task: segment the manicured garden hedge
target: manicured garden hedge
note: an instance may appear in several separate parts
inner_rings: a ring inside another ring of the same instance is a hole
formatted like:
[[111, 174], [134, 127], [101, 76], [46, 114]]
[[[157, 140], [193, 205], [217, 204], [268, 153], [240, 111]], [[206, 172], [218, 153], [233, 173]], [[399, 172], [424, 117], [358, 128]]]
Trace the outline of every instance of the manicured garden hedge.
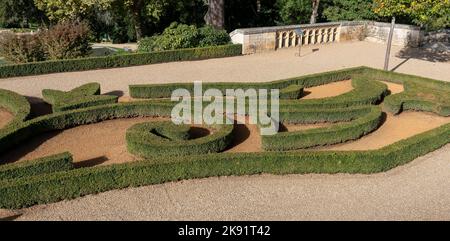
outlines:
[[111, 95], [100, 95], [101, 91], [99, 83], [89, 83], [66, 92], [57, 90], [45, 89], [42, 91], [43, 99], [48, 103], [52, 105], [53, 112], [57, 112], [69, 110], [76, 109], [84, 108], [99, 105], [104, 105], [108, 104], [117, 103], [119, 97]]
[[233, 125], [219, 125], [211, 126], [214, 130], [213, 134], [191, 140], [190, 131], [191, 127], [187, 125], [176, 125], [170, 122], [149, 122], [147, 123], [140, 123], [135, 125], [128, 129], [126, 134], [127, 146], [130, 153], [145, 158], [158, 158], [162, 156], [180, 156], [200, 154], [214, 153], [222, 151], [230, 145], [233, 137], [232, 133], [233, 129]]
[[265, 173], [279, 174], [306, 173], [373, 173], [385, 171], [410, 161], [431, 151], [438, 149], [449, 142], [450, 123], [438, 128], [401, 141], [381, 149], [370, 151], [311, 151], [289, 152], [243, 153], [224, 153], [201, 155], [160, 158], [156, 164], [154, 160], [78, 169], [13, 180], [15, 182], [0, 183], [0, 208], [17, 208], [29, 206], [41, 203], [47, 203], [116, 189], [161, 183], [185, 179], [200, 178], [215, 176], [246, 175]]
[[379, 127], [384, 119], [380, 107], [376, 106], [363, 108], [366, 110], [366, 114], [359, 118], [351, 122], [338, 124], [328, 127], [289, 132], [281, 132], [274, 135], [262, 135], [262, 146], [264, 150], [273, 151], [280, 151], [293, 150], [323, 145], [328, 145], [340, 143], [351, 140], [357, 139], [373, 131]]
[[[286, 79], [268, 82], [261, 82], [257, 83], [247, 82], [244, 83], [240, 82], [226, 82], [202, 83], [203, 89], [215, 88], [220, 90], [225, 94], [225, 89], [283, 89], [292, 85], [297, 85], [303, 87], [311, 87], [352, 78], [352, 76], [358, 74], [365, 69], [361, 67], [352, 68], [341, 70], [321, 73]], [[170, 83], [168, 84], [152, 84], [130, 85], [129, 88], [130, 96], [134, 98], [170, 98], [173, 91], [181, 88], [186, 89], [192, 93], [193, 92], [194, 83]]]
[[167, 62], [196, 60], [234, 56], [240, 55], [242, 50], [242, 45], [223, 45], [221, 46], [174, 50], [144, 53], [137, 53], [122, 55], [118, 55], [102, 57], [95, 57], [53, 61], [47, 61], [31, 63], [8, 65], [0, 66], [0, 78], [4, 78], [21, 76], [45, 74], [62, 72], [79, 71], [110, 68], [152, 64]]
[[67, 152], [59, 154], [45, 157], [29, 161], [23, 161], [15, 163], [2, 165], [0, 167], [0, 181], [19, 178], [34, 176], [42, 174], [52, 173], [61, 171], [65, 171], [73, 169], [73, 159], [71, 154]]
[[[14, 125], [23, 121], [27, 119], [31, 111], [31, 107], [29, 103], [25, 97], [14, 92], [8, 90], [2, 89], [0, 89], [0, 107], [7, 109], [10, 112], [14, 115], [14, 120], [8, 125]], [[1, 134], [1, 129], [0, 132]]]
[[[372, 173], [385, 171], [410, 161], [429, 152], [437, 149], [450, 142], [450, 123], [440, 127], [401, 141], [377, 150], [365, 151], [299, 151], [293, 152], [279, 151], [255, 153], [215, 153], [196, 155], [163, 156], [137, 162], [77, 169], [37, 175], [0, 181], [0, 208], [19, 208], [41, 203], [53, 202], [114, 189], [153, 184], [186, 179], [230, 175], [248, 175], [262, 173], [284, 174], [293, 173]], [[32, 137], [47, 131], [63, 129], [78, 125], [93, 123], [109, 119], [142, 116], [169, 116], [174, 103], [159, 100], [105, 105], [61, 112], [26, 121], [16, 126], [3, 129], [0, 133], [0, 153]], [[385, 91], [385, 85], [371, 86], [377, 91], [356, 95], [341, 102], [331, 102], [327, 105], [316, 107], [307, 107], [290, 102], [303, 102], [298, 100], [282, 100], [280, 115], [282, 120], [303, 123], [352, 120], [355, 122], [366, 113], [362, 104], [378, 102]], [[292, 84], [298, 84], [306, 87], [349, 78], [362, 80], [362, 87], [354, 86], [355, 90], [369, 88], [366, 84], [378, 83], [371, 80], [378, 79], [402, 83], [410, 82], [409, 77], [393, 75], [389, 72], [380, 71], [362, 67], [330, 73], [312, 75], [308, 77], [293, 78], [286, 87]], [[374, 113], [380, 114], [379, 107], [373, 107]], [[428, 81], [415, 76], [414, 80], [425, 82]], [[342, 106], [346, 108], [325, 108], [329, 106]], [[302, 79], [302, 83], [298, 83], [297, 79]], [[364, 83], [364, 78], [370, 81]], [[355, 103], [353, 98], [358, 99]], [[370, 77], [371, 72], [374, 76]]]

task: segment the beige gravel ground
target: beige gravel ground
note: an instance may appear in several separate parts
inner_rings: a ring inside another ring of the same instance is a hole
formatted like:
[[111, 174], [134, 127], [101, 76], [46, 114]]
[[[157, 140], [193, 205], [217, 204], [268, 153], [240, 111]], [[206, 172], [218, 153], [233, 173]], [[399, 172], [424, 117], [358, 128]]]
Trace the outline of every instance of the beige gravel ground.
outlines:
[[[379, 68], [383, 68], [385, 45], [367, 42], [353, 42], [311, 47], [305, 47], [303, 51], [305, 55], [300, 58], [295, 56], [297, 49], [290, 49], [252, 55], [198, 61], [169, 63], [103, 70], [54, 74], [4, 79], [0, 79], [0, 88], [12, 90], [27, 96], [41, 96], [41, 90], [46, 88], [69, 90], [87, 82], [101, 82], [103, 92], [113, 92], [120, 94], [128, 95], [128, 84], [206, 81], [236, 81], [247, 82], [268, 81], [339, 69], [364, 65]], [[394, 46], [392, 50], [391, 69], [404, 62], [396, 71], [438, 79], [450, 81], [450, 63], [431, 62], [415, 59], [407, 60], [395, 57], [396, 53], [402, 48]], [[312, 48], [318, 48], [319, 51], [312, 52]]]

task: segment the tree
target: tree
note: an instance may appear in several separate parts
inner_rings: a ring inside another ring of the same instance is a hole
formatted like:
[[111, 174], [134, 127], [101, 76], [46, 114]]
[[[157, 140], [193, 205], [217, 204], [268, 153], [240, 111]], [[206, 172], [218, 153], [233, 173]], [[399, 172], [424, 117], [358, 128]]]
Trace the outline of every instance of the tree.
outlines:
[[225, 18], [224, 14], [225, 16], [224, 8], [225, 10], [224, 4], [224, 0], [208, 0], [208, 10], [205, 16], [205, 21], [207, 25], [210, 25], [218, 29], [222, 29], [224, 28]]
[[295, 24], [306, 23], [310, 21], [310, 17], [312, 9], [311, 0], [278, 0], [276, 5], [279, 10], [281, 21], [279, 24]]
[[450, 26], [450, 0], [374, 0], [375, 3], [374, 12], [379, 15], [385, 17], [391, 17], [406, 16], [411, 18], [412, 22], [422, 27], [428, 28], [430, 29], [445, 28]]
[[41, 10], [45, 12], [49, 19], [54, 21], [82, 19], [94, 8], [101, 9], [106, 9], [110, 7], [113, 0], [34, 0], [37, 7]]
[[34, 5], [33, 1], [27, 0], [0, 0], [0, 27], [29, 27], [29, 24], [41, 22], [46, 20], [44, 13], [38, 10]]
[[312, 24], [316, 23], [318, 15], [320, 0], [311, 0], [312, 4], [312, 12], [310, 20], [310, 24]]
[[373, 7], [373, 0], [332, 0], [329, 4], [323, 11], [323, 15], [327, 20], [332, 21], [337, 21], [346, 20], [350, 21], [359, 20], [369, 20], [376, 19], [377, 16], [372, 9]]

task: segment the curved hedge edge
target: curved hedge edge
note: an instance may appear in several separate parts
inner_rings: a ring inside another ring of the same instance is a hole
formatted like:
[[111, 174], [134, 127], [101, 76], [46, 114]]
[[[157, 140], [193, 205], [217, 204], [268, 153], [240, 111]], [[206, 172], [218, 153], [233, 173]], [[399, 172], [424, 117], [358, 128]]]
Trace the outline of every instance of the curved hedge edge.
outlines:
[[[23, 96], [16, 93], [15, 92], [3, 89], [0, 89], [0, 107], [2, 107], [6, 109], [11, 112], [14, 116], [14, 120], [6, 126], [16, 125], [14, 124], [19, 123], [24, 121], [29, 117], [31, 110], [31, 106], [27, 99]], [[1, 129], [0, 132], [1, 134]]]
[[37, 175], [57, 172], [61, 171], [65, 171], [73, 169], [73, 159], [71, 154], [67, 152], [58, 154], [37, 159], [28, 161], [23, 161], [15, 163], [0, 165], [0, 181], [33, 176]]
[[62, 91], [49, 89], [45, 89], [42, 91], [43, 99], [52, 106], [53, 112], [58, 112], [88, 107], [100, 105], [105, 105], [110, 104], [117, 103], [118, 99], [118, 96], [106, 95], [100, 95], [101, 91], [99, 83], [89, 83], [80, 86], [69, 91]]
[[196, 178], [203, 178], [215, 176], [248, 175], [264, 173], [279, 174], [332, 173], [357, 173], [368, 174], [386, 171], [393, 168], [411, 161], [418, 157], [435, 150], [450, 142], [448, 138], [450, 134], [450, 123], [435, 129], [398, 142], [378, 150], [368, 151], [318, 151], [284, 152], [246, 153], [229, 153], [211, 154], [196, 156], [182, 156], [176, 159], [172, 158], [163, 158], [156, 165], [153, 161], [144, 161], [106, 166], [78, 169], [26, 178], [17, 179], [8, 183], [0, 183], [0, 208], [20, 208], [37, 204], [55, 202], [110, 190], [147, 185], [158, 184], [171, 181]]
[[301, 107], [304, 108], [343, 108], [352, 106], [371, 105], [380, 103], [383, 99], [388, 93], [387, 85], [386, 84], [369, 79], [362, 76], [355, 75], [352, 79], [352, 85], [354, 89], [346, 93], [337, 96], [318, 99], [312, 99], [295, 101], [281, 100], [279, 105], [283, 105], [287, 106], [292, 105], [297, 105], [297, 108]]
[[[353, 75], [360, 74], [366, 67], [355, 67], [346, 69], [313, 74], [297, 77], [266, 82], [247, 82], [243, 83], [239, 82], [226, 82], [202, 83], [203, 89], [215, 88], [221, 90], [224, 94], [226, 89], [247, 89], [251, 88], [258, 89], [282, 89], [292, 85], [297, 85], [306, 88], [344, 80], [351, 79]], [[192, 93], [193, 93], [193, 83], [169, 83], [165, 84], [147, 84], [129, 85], [129, 92], [131, 97], [136, 99], [157, 98], [170, 98], [173, 90], [181, 88], [186, 89]]]
[[128, 129], [126, 134], [127, 148], [130, 153], [145, 158], [159, 158], [162, 156], [179, 156], [200, 154], [215, 153], [225, 150], [230, 144], [233, 138], [233, 124], [218, 125], [210, 126], [216, 130], [210, 135], [194, 139], [188, 139], [190, 127], [185, 125], [176, 125], [170, 122], [148, 122], [137, 124]]
[[208, 47], [173, 50], [144, 53], [135, 53], [122, 55], [99, 57], [94, 57], [75, 59], [48, 61], [20, 64], [0, 66], [0, 78], [4, 78], [24, 76], [45, 74], [66, 72], [113, 68], [152, 64], [179, 61], [183, 61], [200, 60], [212, 58], [218, 58], [236, 56], [241, 55], [242, 51], [242, 45], [238, 44], [227, 45]]
[[60, 102], [64, 102], [66, 100], [70, 100], [82, 97], [95, 95], [99, 95], [101, 92], [101, 87], [99, 83], [94, 82], [92, 83], [85, 84], [68, 91], [64, 91], [49, 89], [43, 89], [42, 92], [43, 100], [47, 102], [48, 104], [53, 105], [60, 105], [59, 101]]
[[283, 132], [272, 135], [268, 135], [262, 136], [262, 145], [264, 150], [273, 151], [282, 151], [293, 150], [325, 145], [330, 145], [344, 142], [357, 139], [377, 129], [383, 120], [383, 114], [380, 107], [376, 106], [366, 108], [366, 114], [351, 122], [338, 124], [328, 127], [290, 132]]

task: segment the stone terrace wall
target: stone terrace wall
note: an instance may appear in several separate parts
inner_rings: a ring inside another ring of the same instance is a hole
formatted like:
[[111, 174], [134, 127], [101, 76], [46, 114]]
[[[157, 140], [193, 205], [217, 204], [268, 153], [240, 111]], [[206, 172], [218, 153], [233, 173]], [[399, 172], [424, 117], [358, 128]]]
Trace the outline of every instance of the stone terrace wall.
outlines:
[[[284, 26], [255, 28], [237, 29], [230, 34], [233, 43], [239, 43], [243, 45], [243, 54], [248, 54], [266, 51], [272, 51], [281, 48], [295, 47], [299, 45], [326, 44], [349, 41], [369, 41], [383, 43], [387, 41], [390, 28], [390, 23], [385, 23], [369, 21], [357, 21], [347, 22], [337, 22], [313, 24], [294, 25]], [[393, 44], [401, 46], [411, 46], [415, 47], [420, 45], [422, 40], [423, 34], [419, 27], [407, 25], [396, 24], [393, 39]], [[300, 28], [302, 29], [305, 37], [300, 38], [294, 34], [295, 30]], [[338, 36], [333, 36], [331, 42], [329, 36], [332, 31]], [[315, 40], [311, 41], [311, 36], [316, 36]]]

